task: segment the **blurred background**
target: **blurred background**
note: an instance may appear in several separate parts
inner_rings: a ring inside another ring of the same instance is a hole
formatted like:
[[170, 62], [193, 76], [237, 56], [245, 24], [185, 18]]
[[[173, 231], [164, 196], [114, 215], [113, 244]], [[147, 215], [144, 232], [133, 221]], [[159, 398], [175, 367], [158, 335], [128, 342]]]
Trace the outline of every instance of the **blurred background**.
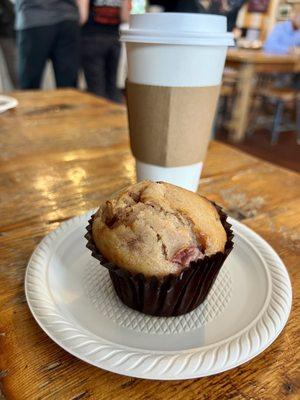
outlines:
[[235, 48], [229, 48], [212, 136], [254, 155], [287, 168], [300, 171], [300, 6], [300, 0], [173, 0], [13, 0], [0, 0], [0, 93], [7, 93], [16, 90], [48, 90], [57, 87], [75, 87], [119, 103], [125, 103], [126, 57], [124, 49], [118, 41], [119, 29], [128, 24], [130, 13], [157, 12], [184, 12], [221, 14], [227, 17], [228, 30], [233, 32], [235, 39]]

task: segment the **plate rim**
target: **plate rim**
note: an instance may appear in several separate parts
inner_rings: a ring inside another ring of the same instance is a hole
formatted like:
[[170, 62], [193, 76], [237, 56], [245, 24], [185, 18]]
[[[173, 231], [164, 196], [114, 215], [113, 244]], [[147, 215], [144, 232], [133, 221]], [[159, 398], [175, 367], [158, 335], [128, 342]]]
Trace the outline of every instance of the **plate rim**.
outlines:
[[[32, 253], [26, 269], [25, 282], [25, 294], [30, 311], [38, 324], [52, 340], [65, 350], [78, 358], [95, 366], [113, 372], [129, 376], [141, 378], [166, 380], [189, 379], [216, 374], [230, 369], [249, 361], [267, 348], [279, 336], [287, 321], [291, 310], [292, 296], [291, 282], [283, 262], [273, 248], [260, 236], [247, 226], [232, 218], [227, 218], [237, 232], [252, 248], [262, 261], [269, 282], [268, 295], [261, 310], [253, 320], [244, 328], [235, 334], [218, 342], [205, 346], [179, 351], [159, 351], [134, 348], [109, 341], [98, 336], [82, 327], [74, 327], [74, 321], [69, 322], [64, 315], [59, 315], [59, 321], [47, 322], [47, 315], [39, 315], [38, 306], [33, 304], [37, 299], [32, 295], [37, 295], [44, 306], [41, 308], [48, 310], [53, 308], [57, 311], [55, 302], [47, 285], [48, 296], [52, 301], [51, 307], [45, 305], [49, 301], [42, 298], [34, 283], [34, 279], [43, 280], [41, 274], [47, 276], [47, 268], [53, 252], [51, 247], [63, 236], [68, 235], [88, 219], [94, 210], [91, 210], [83, 214], [72, 218], [60, 224], [56, 229], [45, 236]], [[65, 325], [64, 331], [78, 331], [77, 335], [63, 338], [58, 337], [59, 332], [53, 327], [58, 324]], [[253, 338], [248, 334], [254, 329], [261, 342], [257, 349], [253, 351]], [[267, 333], [267, 337], [263, 341], [256, 327], [261, 321]], [[191, 360], [197, 356], [202, 361], [197, 363], [193, 371], [187, 372]], [[245, 353], [242, 347], [241, 339], [248, 341], [249, 351]], [[105, 350], [103, 356], [98, 360], [93, 357], [97, 352]], [[271, 296], [276, 297], [277, 309], [270, 306], [273, 300]], [[90, 351], [85, 354], [77, 350], [92, 347]], [[256, 241], [256, 247], [243, 232], [244, 231], [252, 237], [252, 241]], [[132, 367], [128, 361], [132, 358], [137, 360]], [[72, 339], [78, 339], [80, 343], [72, 346]], [[221, 358], [220, 353], [227, 352], [225, 360]], [[210, 361], [204, 369], [203, 364], [206, 358]], [[274, 320], [274, 312], [279, 320], [277, 326]], [[234, 358], [234, 352], [238, 351], [238, 355]], [[159, 364], [167, 364], [163, 369]], [[120, 353], [125, 353], [122, 360]], [[273, 315], [268, 312], [271, 307]], [[259, 250], [264, 251], [264, 255]], [[207, 357], [207, 352], [211, 354]]]
[[0, 94], [0, 102], [1, 100], [5, 102], [6, 102], [6, 104], [1, 106], [0, 104], [0, 113], [4, 113], [4, 112], [9, 110], [10, 109], [17, 107], [19, 103], [17, 99], [11, 96], [7, 96], [7, 95]]

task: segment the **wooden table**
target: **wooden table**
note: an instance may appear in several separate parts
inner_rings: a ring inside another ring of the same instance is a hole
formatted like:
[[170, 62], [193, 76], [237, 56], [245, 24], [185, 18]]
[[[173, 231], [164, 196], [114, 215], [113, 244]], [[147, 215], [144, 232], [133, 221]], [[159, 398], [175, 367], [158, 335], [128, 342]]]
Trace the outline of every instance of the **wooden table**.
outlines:
[[257, 73], [295, 73], [300, 72], [300, 55], [274, 55], [266, 54], [262, 51], [238, 49], [229, 49], [228, 52], [226, 62], [226, 66], [238, 69], [237, 90], [237, 95], [235, 103], [233, 107], [233, 114], [231, 120], [228, 126], [230, 133], [231, 140], [235, 142], [241, 141], [244, 139], [246, 130], [248, 123], [248, 116], [251, 105], [251, 101], [253, 90], [253, 84], [254, 78]]
[[1, 347], [0, 370], [2, 399], [33, 400], [41, 399], [66, 400], [92, 399], [147, 400], [245, 399], [266, 400], [299, 399], [299, 357], [300, 337], [299, 333], [300, 289], [299, 273], [300, 181], [299, 175], [258, 160], [232, 148], [216, 142], [211, 143], [201, 181], [201, 192], [225, 207], [230, 214], [241, 220], [269, 241], [285, 262], [293, 282], [294, 296], [292, 314], [284, 331], [266, 351], [247, 364], [215, 376], [193, 380], [168, 382], [149, 381], [121, 376], [96, 368], [77, 359], [56, 345], [38, 326], [27, 307], [23, 287], [26, 264], [34, 248], [45, 235], [59, 226], [60, 222], [95, 207], [112, 192], [134, 181], [134, 162], [128, 147], [126, 114], [125, 108], [72, 90], [43, 92], [17, 92], [13, 94], [20, 102], [19, 108], [0, 115], [0, 200], [0, 254], [1, 258], [0, 293], [0, 335]]

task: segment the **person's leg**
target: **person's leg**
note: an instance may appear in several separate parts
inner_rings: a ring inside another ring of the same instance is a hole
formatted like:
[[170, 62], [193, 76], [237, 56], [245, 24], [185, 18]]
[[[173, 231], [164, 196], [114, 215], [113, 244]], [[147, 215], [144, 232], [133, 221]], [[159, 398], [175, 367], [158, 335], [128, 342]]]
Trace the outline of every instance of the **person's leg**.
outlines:
[[110, 99], [116, 102], [120, 103], [122, 100], [122, 93], [120, 89], [116, 85], [117, 76], [117, 72], [120, 54], [120, 44], [117, 37], [111, 37], [109, 50], [107, 54], [106, 61], [106, 96]]
[[107, 52], [107, 42], [102, 34], [88, 35], [83, 35], [82, 40], [82, 65], [88, 89], [88, 91], [95, 94], [99, 96], [105, 97], [105, 56]]
[[78, 23], [75, 21], [64, 21], [57, 24], [57, 33], [56, 38], [51, 55], [56, 81], [57, 87], [77, 87], [77, 82], [79, 66], [80, 52], [80, 29]]
[[44, 26], [42, 27], [37, 27], [21, 30], [17, 32], [18, 56], [18, 68], [19, 84], [21, 89], [39, 89], [44, 67], [49, 56], [55, 35], [55, 30], [54, 26]]
[[14, 87], [16, 88], [18, 87], [16, 61], [16, 47], [15, 38], [13, 37], [0, 37], [0, 45], [3, 51], [7, 65], [9, 74], [10, 77]]

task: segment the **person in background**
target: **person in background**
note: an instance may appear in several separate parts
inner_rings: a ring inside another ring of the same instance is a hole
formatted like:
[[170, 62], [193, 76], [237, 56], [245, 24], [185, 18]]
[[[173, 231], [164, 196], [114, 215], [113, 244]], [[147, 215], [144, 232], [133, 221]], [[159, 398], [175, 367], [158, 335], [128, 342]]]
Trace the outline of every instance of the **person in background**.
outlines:
[[287, 21], [276, 24], [266, 41], [264, 47], [264, 52], [271, 54], [286, 54], [294, 52], [296, 47], [300, 47], [300, 5], [295, 6], [291, 15], [291, 20]]
[[17, 30], [18, 62], [19, 86], [23, 89], [36, 89], [40, 87], [41, 79], [48, 58], [52, 61], [57, 87], [76, 87], [79, 66], [80, 48], [80, 30], [79, 25], [80, 19], [78, 10], [78, 6], [82, 0], [15, 0], [15, 7], [16, 17], [15, 26]]
[[[227, 18], [227, 31], [231, 32], [235, 32], [236, 28], [237, 30], [236, 23], [239, 11], [248, 0], [223, 0], [222, 3], [222, 14], [226, 16]], [[213, 13], [213, 10], [211, 10], [211, 13]]]
[[227, 30], [232, 31], [235, 27], [237, 16], [240, 9], [247, 0], [149, 0], [149, 5], [158, 5], [162, 7], [165, 12], [176, 12], [199, 13], [203, 13], [216, 14], [223, 15], [227, 17]]
[[149, 0], [148, 3], [149, 6], [157, 6], [155, 5], [162, 7], [163, 11], [166, 12], [179, 12], [196, 13], [201, 12], [202, 8], [199, 1], [197, 0]]
[[14, 6], [11, 0], [0, 0], [0, 46], [4, 54], [4, 60], [6, 64], [9, 73], [9, 77], [13, 85], [13, 87], [17, 87], [16, 59], [15, 39], [14, 22], [15, 17], [14, 12]]
[[87, 85], [89, 91], [99, 96], [105, 97], [115, 102], [122, 102], [122, 91], [116, 87], [116, 79], [120, 53], [119, 32], [119, 24], [129, 21], [130, 9], [131, 4], [129, 0], [85, 0], [86, 4], [85, 8], [88, 15], [87, 21], [82, 30], [82, 64]]

